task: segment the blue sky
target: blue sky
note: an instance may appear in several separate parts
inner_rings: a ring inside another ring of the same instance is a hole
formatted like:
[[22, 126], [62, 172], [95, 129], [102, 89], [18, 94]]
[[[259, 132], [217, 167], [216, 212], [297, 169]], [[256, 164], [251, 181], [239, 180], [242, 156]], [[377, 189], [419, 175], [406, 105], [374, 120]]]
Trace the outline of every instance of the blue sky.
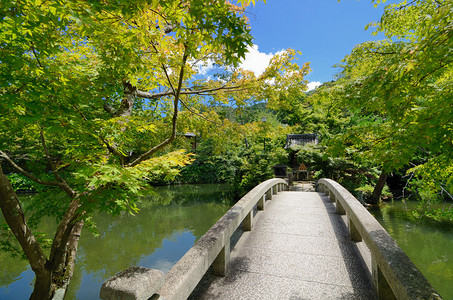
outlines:
[[325, 82], [333, 79], [338, 70], [332, 67], [339, 62], [345, 55], [349, 54], [355, 45], [369, 40], [382, 39], [382, 36], [372, 36], [372, 28], [366, 31], [364, 29], [367, 24], [379, 20], [385, 5], [379, 5], [376, 9], [370, 0], [343, 0], [339, 2], [335, 0], [267, 0], [266, 4], [257, 1], [256, 5], [247, 9], [255, 45], [243, 63], [251, 67], [262, 68], [259, 64], [267, 64], [267, 60], [274, 54], [284, 49], [291, 48], [303, 52], [298, 61], [301, 66], [305, 62], [310, 62], [312, 70], [306, 79], [311, 82]]

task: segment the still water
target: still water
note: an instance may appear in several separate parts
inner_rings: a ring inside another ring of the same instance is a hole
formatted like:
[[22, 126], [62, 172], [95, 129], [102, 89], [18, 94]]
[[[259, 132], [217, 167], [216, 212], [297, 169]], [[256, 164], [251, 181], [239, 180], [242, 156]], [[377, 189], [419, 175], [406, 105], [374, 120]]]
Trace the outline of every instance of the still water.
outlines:
[[[120, 271], [134, 265], [157, 269], [167, 272], [193, 245], [229, 208], [234, 196], [232, 189], [226, 185], [184, 185], [180, 186], [158, 187], [153, 194], [143, 201], [140, 213], [136, 216], [125, 215], [114, 217], [107, 214], [99, 214], [94, 218], [101, 236], [95, 237], [86, 229], [82, 234], [79, 244], [77, 261], [73, 277], [65, 299], [99, 299], [99, 292], [102, 284], [106, 279]], [[28, 299], [31, 293], [34, 276], [26, 261], [11, 258], [4, 253], [0, 253], [0, 300]], [[52, 221], [48, 220], [49, 224], [44, 224], [45, 227], [52, 227]]]
[[453, 226], [450, 224], [432, 224], [418, 221], [412, 217], [409, 211], [415, 208], [416, 202], [409, 202], [405, 203], [396, 200], [393, 204], [389, 204], [382, 208], [371, 212], [381, 224], [396, 241], [413, 262], [444, 299], [453, 300]]

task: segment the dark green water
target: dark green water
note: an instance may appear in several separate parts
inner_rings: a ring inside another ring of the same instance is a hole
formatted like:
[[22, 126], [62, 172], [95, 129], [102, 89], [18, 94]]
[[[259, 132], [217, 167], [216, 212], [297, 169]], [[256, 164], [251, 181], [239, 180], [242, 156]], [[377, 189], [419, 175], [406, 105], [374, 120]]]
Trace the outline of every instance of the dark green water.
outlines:
[[[181, 185], [183, 186], [160, 187], [156, 188], [156, 193], [143, 201], [140, 213], [136, 216], [125, 215], [117, 217], [112, 217], [106, 214], [100, 214], [94, 217], [101, 237], [95, 237], [85, 229], [80, 240], [75, 272], [65, 299], [99, 299], [99, 292], [102, 284], [106, 279], [120, 271], [134, 265], [157, 269], [167, 272], [218, 219], [229, 209], [229, 205], [234, 196], [231, 188], [225, 185]], [[26, 261], [11, 258], [6, 254], [0, 252], [0, 299], [5, 300], [28, 299], [31, 293], [34, 276]], [[49, 224], [44, 224], [45, 227], [52, 227], [54, 223], [49, 220]], [[165, 206], [155, 206], [156, 202]]]
[[405, 206], [401, 201], [395, 202], [380, 209], [371, 212], [375, 217], [394, 239], [444, 299], [453, 300], [453, 226], [450, 224], [436, 225], [418, 221], [410, 217], [408, 210], [415, 208], [415, 202], [408, 202]]

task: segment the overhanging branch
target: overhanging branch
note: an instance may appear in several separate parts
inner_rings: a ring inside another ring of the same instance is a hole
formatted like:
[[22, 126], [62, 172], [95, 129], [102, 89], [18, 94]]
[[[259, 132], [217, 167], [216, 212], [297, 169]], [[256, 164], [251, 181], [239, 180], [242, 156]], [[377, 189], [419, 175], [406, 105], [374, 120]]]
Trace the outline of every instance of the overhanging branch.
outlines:
[[42, 180], [18, 166], [7, 154], [0, 150], [0, 157], [4, 158], [14, 169], [23, 175], [31, 180], [43, 185], [61, 187], [61, 183], [56, 181], [46, 181]]
[[188, 58], [187, 47], [186, 48], [183, 57], [181, 67], [179, 74], [179, 79], [177, 89], [175, 90], [171, 82], [165, 67], [164, 65], [163, 67], [170, 85], [174, 93], [174, 110], [172, 120], [172, 132], [169, 138], [168, 138], [158, 145], [150, 149], [146, 152], [130, 163], [128, 166], [132, 167], [137, 165], [143, 161], [149, 158], [155, 153], [164, 147], [169, 144], [175, 139], [176, 135], [176, 129], [178, 113], [178, 106], [180, 98], [182, 88], [185, 66]]

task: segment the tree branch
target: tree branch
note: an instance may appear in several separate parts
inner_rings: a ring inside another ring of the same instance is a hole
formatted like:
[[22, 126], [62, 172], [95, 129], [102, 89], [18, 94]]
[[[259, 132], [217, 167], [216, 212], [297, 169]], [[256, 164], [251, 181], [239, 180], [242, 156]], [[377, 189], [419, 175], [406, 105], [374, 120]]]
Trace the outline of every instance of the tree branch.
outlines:
[[[202, 95], [206, 93], [210, 93], [216, 91], [224, 90], [233, 91], [238, 91], [243, 90], [242, 85], [231, 86], [229, 87], [225, 85], [218, 87], [199, 90], [191, 90], [191, 88], [187, 88], [186, 90], [181, 90], [180, 93], [182, 95]], [[166, 92], [155, 93], [151, 93], [138, 90], [137, 89], [135, 94], [137, 97], [149, 99], [157, 99], [166, 96], [172, 95], [175, 93], [174, 92], [170, 90], [164, 91]]]
[[117, 110], [110, 105], [106, 103], [104, 103], [103, 107], [105, 111], [111, 115], [111, 116], [115, 116], [117, 114]]
[[43, 68], [43, 66], [40, 61], [38, 57], [35, 49], [33, 45], [33, 44], [32, 42], [32, 46], [31, 46], [33, 54], [34, 54], [34, 56], [36, 59], [40, 68]]
[[120, 158], [122, 165], [125, 157], [120, 151], [119, 153], [118, 149], [113, 145], [110, 145], [107, 140], [103, 137], [102, 137], [100, 133], [90, 125], [88, 120], [84, 114], [80, 111], [76, 105], [73, 105], [74, 108], [84, 120], [88, 125], [92, 131], [93, 130], [96, 134], [96, 138], [97, 137], [99, 141], [103, 143], [111, 153]]
[[66, 192], [71, 198], [75, 196], [76, 193], [69, 185], [60, 175], [57, 170], [55, 165], [52, 160], [52, 158], [46, 144], [43, 131], [42, 128], [40, 133], [41, 137], [41, 141], [46, 157], [48, 161], [49, 166], [51, 169], [54, 176], [58, 181], [60, 184], [60, 188]]
[[80, 206], [79, 196], [73, 199], [72, 200], [69, 207], [65, 213], [57, 229], [54, 237], [50, 254], [49, 259], [52, 263], [53, 270], [58, 270], [65, 261], [66, 244], [73, 228], [77, 222], [77, 219], [85, 213], [79, 213], [77, 212]]
[[185, 66], [188, 58], [187, 47], [185, 49], [183, 56], [181, 67], [179, 74], [179, 78], [177, 90], [175, 91], [173, 86], [170, 81], [168, 74], [164, 65], [162, 63], [162, 67], [163, 67], [170, 85], [175, 92], [174, 95], [174, 108], [172, 120], [172, 132], [169, 138], [168, 138], [158, 145], [152, 148], [127, 165], [130, 167], [136, 166], [138, 164], [147, 159], [156, 152], [172, 142], [176, 136], [176, 129], [178, 113], [178, 107], [182, 88]]
[[46, 181], [42, 180], [30, 173], [26, 171], [16, 164], [7, 154], [0, 150], [0, 157], [4, 158], [10, 165], [20, 173], [31, 180], [43, 185], [61, 187], [61, 183], [54, 181]]
[[194, 114], [207, 121], [213, 123], [217, 125], [221, 125], [221, 124], [211, 120], [198, 113], [194, 111], [190, 108], [188, 106], [181, 98], [180, 101], [187, 110], [193, 114]]
[[418, 81], [414, 83], [414, 86], [417, 86], [421, 84], [421, 82], [434, 73], [448, 65], [453, 62], [453, 60], [443, 64], [442, 64], [430, 71], [419, 79]]

